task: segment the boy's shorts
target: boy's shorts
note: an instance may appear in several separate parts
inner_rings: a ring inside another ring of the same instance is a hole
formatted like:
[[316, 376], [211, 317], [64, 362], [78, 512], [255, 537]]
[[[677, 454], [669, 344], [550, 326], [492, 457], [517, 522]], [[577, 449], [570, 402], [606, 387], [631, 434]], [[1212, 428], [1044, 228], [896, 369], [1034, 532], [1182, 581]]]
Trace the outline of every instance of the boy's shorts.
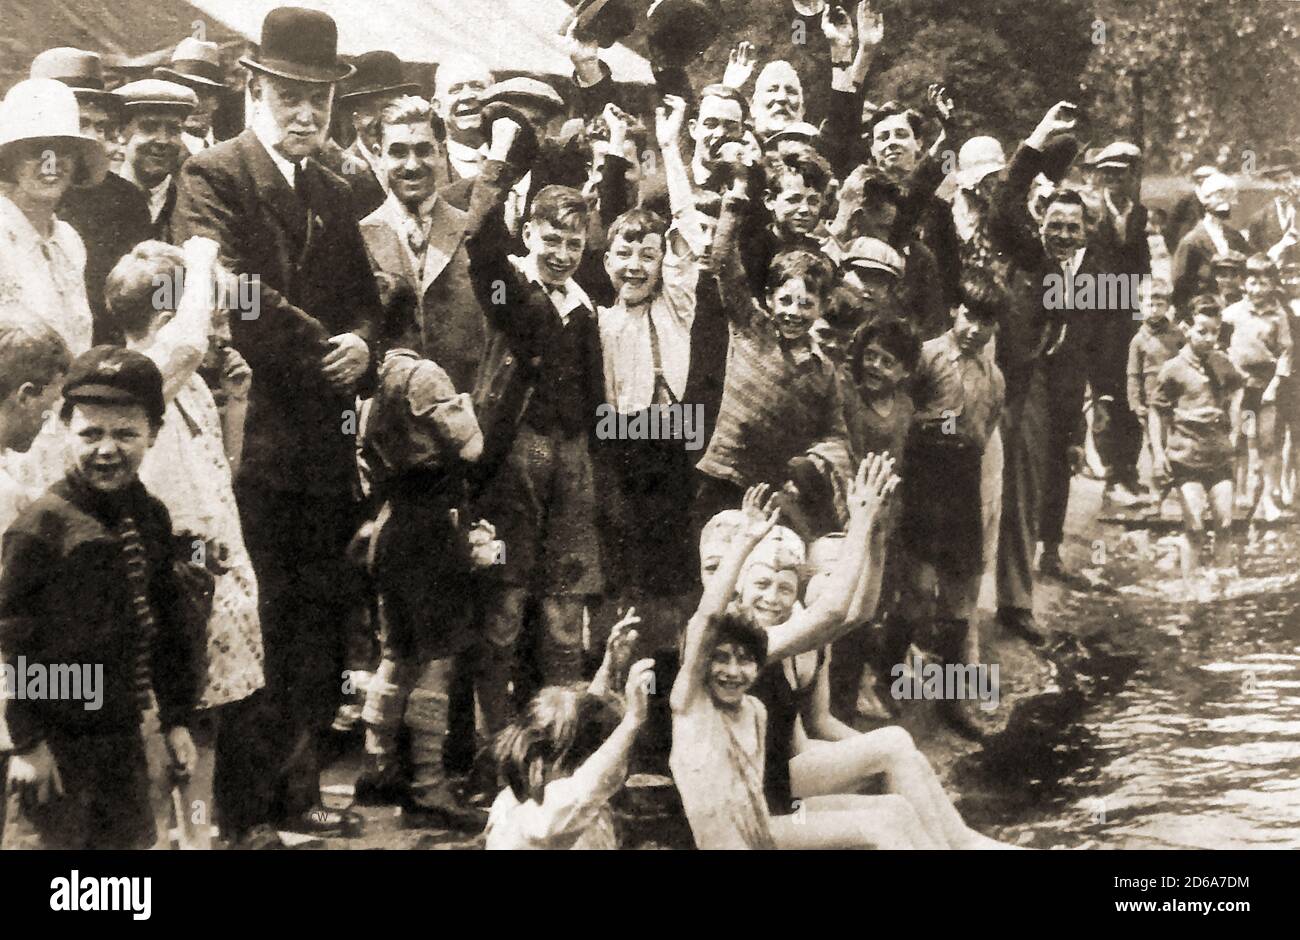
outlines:
[[1171, 471], [1170, 482], [1177, 487], [1187, 483], [1199, 483], [1208, 491], [1219, 483], [1234, 480], [1234, 469], [1231, 461], [1206, 468], [1198, 467], [1191, 467], [1171, 460], [1170, 464]]

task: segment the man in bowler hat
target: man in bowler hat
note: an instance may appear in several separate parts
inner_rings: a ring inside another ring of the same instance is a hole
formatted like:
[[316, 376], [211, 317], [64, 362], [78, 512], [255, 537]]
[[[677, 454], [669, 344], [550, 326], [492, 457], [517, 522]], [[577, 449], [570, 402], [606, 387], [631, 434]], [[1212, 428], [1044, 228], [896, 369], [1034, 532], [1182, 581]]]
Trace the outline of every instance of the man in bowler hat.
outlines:
[[341, 699], [345, 628], [352, 588], [344, 552], [357, 524], [354, 399], [373, 379], [372, 333], [381, 309], [348, 184], [315, 160], [326, 132], [336, 83], [353, 72], [337, 58], [337, 25], [325, 13], [289, 7], [272, 10], [264, 21], [259, 53], [239, 60], [250, 72], [251, 123], [242, 134], [191, 157], [183, 167], [175, 219], [177, 241], [199, 234], [218, 241], [224, 265], [256, 285], [255, 306], [231, 313], [233, 345], [246, 357], [255, 375], [247, 423], [245, 451], [236, 486], [246, 541], [259, 579], [267, 685], [236, 718], [247, 730], [221, 737], [265, 750], [266, 777], [222, 823], [241, 846], [275, 845], [268, 823], [313, 833], [336, 833], [358, 823], [353, 815], [319, 808], [320, 744]]

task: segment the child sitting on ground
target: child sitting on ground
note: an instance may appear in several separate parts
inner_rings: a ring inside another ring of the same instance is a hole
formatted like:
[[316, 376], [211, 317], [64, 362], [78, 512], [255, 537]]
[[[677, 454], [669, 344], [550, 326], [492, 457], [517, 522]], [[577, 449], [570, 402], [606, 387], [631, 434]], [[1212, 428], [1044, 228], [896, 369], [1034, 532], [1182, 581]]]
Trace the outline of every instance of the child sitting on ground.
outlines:
[[647, 715], [653, 687], [653, 660], [641, 659], [630, 667], [624, 689], [624, 712], [620, 718], [617, 708], [601, 690], [569, 685], [544, 688], [534, 698], [524, 715], [502, 731], [495, 746], [500, 775], [507, 784], [491, 807], [486, 833], [486, 849], [617, 849], [618, 842], [609, 801], [626, 780], [628, 754]]
[[[1129, 407], [1142, 423], [1144, 432], [1144, 447], [1151, 447], [1146, 435], [1150, 402], [1154, 393], [1157, 377], [1162, 366], [1179, 351], [1185, 341], [1182, 332], [1172, 324], [1169, 318], [1170, 289], [1161, 282], [1146, 295], [1145, 314], [1143, 323], [1130, 341], [1127, 366], [1127, 394]], [[1152, 482], [1151, 489], [1155, 515], [1159, 514], [1162, 491]]]
[[1161, 368], [1150, 403], [1149, 430], [1155, 479], [1177, 487], [1181, 499], [1185, 539], [1182, 548], [1182, 572], [1189, 589], [1199, 571], [1205, 542], [1207, 497], [1215, 528], [1214, 561], [1217, 568], [1226, 569], [1234, 563], [1231, 535], [1234, 487], [1233, 458], [1240, 433], [1240, 406], [1244, 382], [1229, 358], [1216, 348], [1223, 319], [1216, 299], [1211, 296], [1197, 296], [1177, 317], [1188, 343]]
[[1292, 373], [1293, 339], [1290, 333], [1288, 312], [1278, 301], [1276, 268], [1266, 254], [1255, 254], [1247, 260], [1243, 299], [1223, 310], [1223, 322], [1232, 329], [1227, 351], [1229, 358], [1246, 379], [1241, 408], [1241, 430], [1246, 443], [1248, 465], [1247, 486], [1248, 502], [1267, 522], [1277, 519], [1282, 512], [1276, 503], [1280, 479], [1277, 404], [1279, 389]]
[[[981, 467], [984, 449], [999, 420], [1005, 394], [1003, 375], [986, 348], [1006, 307], [1005, 293], [991, 276], [978, 270], [966, 272], [961, 281], [962, 304], [957, 308], [951, 330], [923, 345], [914, 384], [916, 412], [906, 451], [900, 531], [902, 545], [917, 566], [913, 586], [922, 598], [935, 598], [934, 651], [946, 665], [964, 661], [967, 635], [984, 568]], [[982, 734], [967, 712], [968, 699], [946, 697], [939, 702], [939, 713], [952, 730], [965, 737], [977, 740]]]
[[66, 475], [20, 514], [4, 536], [0, 592], [0, 648], [5, 664], [93, 663], [102, 670], [97, 702], [78, 699], [16, 699], [8, 702], [7, 717], [14, 748], [8, 772], [8, 809], [3, 848], [131, 849], [151, 847], [157, 836], [143, 729], [158, 715], [175, 777], [187, 778], [197, 757], [188, 729], [198, 686], [198, 642], [185, 615], [169, 512], [140, 483], [137, 472], [161, 425], [165, 408], [162, 376], [151, 360], [137, 352], [99, 345], [76, 359], [67, 372], [60, 415], [66, 442]]

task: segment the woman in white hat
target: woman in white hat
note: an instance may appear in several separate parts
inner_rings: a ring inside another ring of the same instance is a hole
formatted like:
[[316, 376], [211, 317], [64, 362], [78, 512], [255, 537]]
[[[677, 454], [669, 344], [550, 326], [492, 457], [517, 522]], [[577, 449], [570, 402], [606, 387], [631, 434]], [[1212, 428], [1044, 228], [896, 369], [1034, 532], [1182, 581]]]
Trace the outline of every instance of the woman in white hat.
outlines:
[[74, 357], [92, 347], [92, 319], [84, 281], [85, 249], [75, 230], [54, 215], [60, 200], [73, 184], [92, 184], [102, 178], [108, 166], [102, 142], [81, 132], [78, 106], [74, 93], [63, 83], [50, 79], [31, 79], [16, 84], [0, 104], [0, 315], [39, 320], [61, 334]]

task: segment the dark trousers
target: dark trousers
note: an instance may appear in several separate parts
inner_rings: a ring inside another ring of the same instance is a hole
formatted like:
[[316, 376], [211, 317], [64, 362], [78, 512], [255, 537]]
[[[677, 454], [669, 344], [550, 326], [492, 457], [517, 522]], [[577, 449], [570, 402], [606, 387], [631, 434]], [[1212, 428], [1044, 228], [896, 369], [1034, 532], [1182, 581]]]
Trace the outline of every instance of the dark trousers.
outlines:
[[698, 541], [700, 533], [711, 518], [719, 512], [730, 509], [740, 509], [745, 492], [744, 488], [730, 481], [718, 479], [701, 473], [695, 472], [696, 488], [691, 511], [692, 550], [689, 555], [698, 563]]
[[1057, 356], [1051, 359], [1045, 375], [1047, 416], [1045, 449], [1042, 454], [1043, 470], [1042, 512], [1038, 534], [1045, 545], [1058, 546], [1062, 542], [1065, 517], [1067, 513], [1071, 476], [1070, 448], [1082, 443], [1084, 436], [1084, 422], [1082, 408], [1087, 380], [1084, 364], [1077, 357], [1065, 358]]
[[310, 494], [280, 491], [241, 481], [236, 488], [245, 540], [258, 579], [265, 659], [267, 723], [256, 732], [265, 739], [264, 786], [248, 807], [249, 814], [269, 823], [301, 814], [319, 803], [319, 740], [331, 724], [342, 696], [347, 626], [352, 600], [358, 593], [357, 575], [346, 560], [346, 550], [358, 522], [359, 512], [348, 494]]
[[1138, 484], [1137, 463], [1141, 452], [1143, 436], [1142, 422], [1130, 409], [1127, 398], [1127, 355], [1129, 344], [1141, 325], [1140, 314], [1121, 310], [1109, 314], [1102, 322], [1098, 331], [1097, 353], [1093, 358], [1091, 380], [1095, 398], [1107, 397], [1098, 420], [1094, 419], [1094, 440], [1109, 480], [1122, 483], [1135, 490]]
[[1038, 365], [1024, 377], [1024, 387], [1008, 394], [1008, 403], [1001, 426], [1004, 448], [1003, 493], [996, 572], [998, 608], [1033, 608], [1033, 562], [1039, 536], [1039, 528], [1045, 470], [1043, 458], [1046, 449], [1048, 420], [1046, 366]]

